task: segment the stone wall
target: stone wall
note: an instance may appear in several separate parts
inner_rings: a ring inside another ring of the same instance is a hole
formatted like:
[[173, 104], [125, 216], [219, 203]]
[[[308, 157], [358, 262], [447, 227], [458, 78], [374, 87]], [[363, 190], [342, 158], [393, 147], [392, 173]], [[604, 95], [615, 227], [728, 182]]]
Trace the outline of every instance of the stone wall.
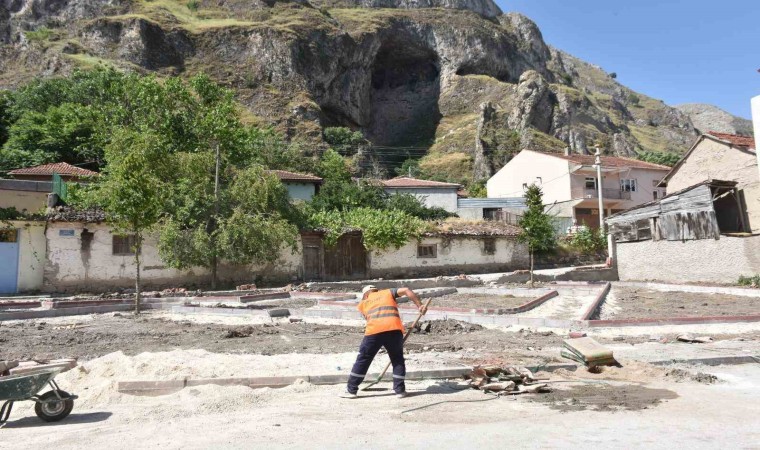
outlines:
[[[98, 291], [134, 287], [135, 270], [134, 255], [114, 255], [112, 244], [113, 235], [107, 225], [97, 224], [55, 222], [49, 224], [45, 234], [47, 242], [47, 257], [44, 270], [44, 290], [52, 292], [79, 291], [85, 290]], [[146, 288], [155, 288], [209, 284], [210, 272], [202, 268], [179, 270], [167, 267], [159, 256], [155, 237], [147, 236], [143, 245], [141, 278]], [[284, 283], [298, 277], [301, 269], [301, 254], [283, 250], [277, 263], [265, 266], [238, 266], [220, 265], [218, 273], [220, 281], [225, 284], [252, 282]]]
[[[488, 273], [508, 271], [527, 268], [529, 264], [528, 252], [525, 245], [517, 242], [514, 238], [502, 237], [494, 237], [495, 252], [489, 255], [486, 249], [487, 237], [466, 237], [426, 237], [419, 242], [411, 241], [399, 249], [385, 252], [373, 252], [370, 257], [371, 277], [403, 278], [461, 274], [462, 273]], [[437, 254], [435, 258], [418, 258], [418, 245], [432, 245], [436, 245]]]
[[673, 282], [705, 282], [735, 284], [741, 275], [748, 276], [760, 273], [760, 235], [746, 237], [737, 237], [721, 236], [719, 240], [712, 239], [681, 241], [648, 241], [616, 243], [617, 263], [620, 281], [645, 280]]

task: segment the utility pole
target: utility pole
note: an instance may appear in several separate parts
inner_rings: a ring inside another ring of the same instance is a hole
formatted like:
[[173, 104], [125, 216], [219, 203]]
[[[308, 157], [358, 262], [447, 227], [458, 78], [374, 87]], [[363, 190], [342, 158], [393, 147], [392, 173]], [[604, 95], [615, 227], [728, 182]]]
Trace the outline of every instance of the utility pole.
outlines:
[[[219, 189], [220, 167], [221, 160], [220, 153], [220, 146], [218, 141], [214, 140], [213, 144], [215, 148], [215, 169], [214, 192], [214, 209], [213, 228], [215, 232], [218, 223], [219, 209]], [[218, 260], [215, 242], [213, 246], [212, 265], [212, 277], [211, 281], [212, 289], [216, 289], [217, 285], [218, 269]]]
[[603, 198], [602, 175], [602, 171], [601, 154], [599, 149], [597, 146], [595, 154], [595, 162], [594, 167], [596, 168], [597, 176], [598, 202], [599, 210], [600, 232], [604, 232], [605, 228], [604, 219], [604, 205]]
[[752, 117], [754, 129], [754, 134], [756, 154], [758, 159], [758, 167], [760, 170], [760, 103], [760, 96], [757, 96], [751, 99], [751, 103]]

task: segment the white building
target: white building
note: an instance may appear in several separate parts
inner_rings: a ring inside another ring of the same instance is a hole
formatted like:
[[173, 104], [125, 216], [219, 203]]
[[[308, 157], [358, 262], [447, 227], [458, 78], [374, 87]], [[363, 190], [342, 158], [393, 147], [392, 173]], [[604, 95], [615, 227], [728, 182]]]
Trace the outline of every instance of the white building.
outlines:
[[[583, 155], [564, 153], [546, 153], [528, 150], [523, 150], [487, 181], [488, 198], [497, 198], [521, 196], [529, 185], [535, 184], [542, 188], [544, 201], [548, 212], [566, 220], [570, 224], [584, 225], [595, 228], [599, 228], [598, 187], [593, 155]], [[602, 156], [602, 188], [605, 216], [660, 198], [665, 195], [665, 190], [657, 185], [669, 171], [669, 167], [628, 158]]]
[[391, 195], [398, 194], [411, 194], [417, 197], [427, 208], [439, 207], [451, 213], [457, 213], [458, 205], [458, 197], [457, 192], [463, 187], [458, 184], [416, 179], [409, 177], [400, 177], [382, 181], [384, 191]]
[[276, 175], [288, 190], [289, 199], [295, 200], [310, 201], [318, 191], [319, 187], [322, 183], [323, 179], [313, 175], [290, 172], [282, 170], [269, 170], [268, 172]]

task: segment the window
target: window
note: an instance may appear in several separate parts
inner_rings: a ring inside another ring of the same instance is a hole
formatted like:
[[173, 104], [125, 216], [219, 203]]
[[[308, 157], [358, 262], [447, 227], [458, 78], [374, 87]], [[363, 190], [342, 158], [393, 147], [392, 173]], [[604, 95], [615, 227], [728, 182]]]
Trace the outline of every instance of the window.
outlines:
[[658, 187], [659, 183], [660, 183], [660, 180], [652, 180], [653, 187]]
[[5, 243], [14, 243], [18, 242], [18, 234], [16, 229], [0, 229], [0, 242]]
[[522, 188], [523, 186], [523, 190], [527, 190], [528, 189], [528, 185], [527, 183], [523, 183]]
[[657, 200], [658, 198], [658, 192], [659, 191], [655, 190], [651, 193], [653, 193], [653, 200]]
[[488, 255], [494, 255], [496, 252], [496, 239], [494, 238], [488, 238], [484, 239], [484, 253]]
[[134, 251], [136, 243], [134, 235], [112, 235], [112, 255], [134, 255], [136, 251]]
[[437, 258], [437, 244], [418, 244], [417, 253], [418, 258]]
[[621, 191], [624, 192], [635, 192], [637, 191], [636, 186], [636, 180], [634, 179], [622, 179], [620, 180], [621, 186]]
[[585, 180], [585, 188], [588, 189], [592, 190], [596, 190], [597, 186], [597, 179], [593, 177], [586, 177]]

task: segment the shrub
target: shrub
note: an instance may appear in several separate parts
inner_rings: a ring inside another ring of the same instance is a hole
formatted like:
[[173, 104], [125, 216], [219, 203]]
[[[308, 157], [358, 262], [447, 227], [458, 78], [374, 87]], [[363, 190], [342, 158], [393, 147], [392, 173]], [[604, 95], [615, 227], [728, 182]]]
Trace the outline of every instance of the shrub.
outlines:
[[756, 287], [760, 286], [760, 275], [756, 275], [752, 276], [744, 277], [746, 276], [740, 276], [738, 280], [738, 285], [743, 286], [747, 286]]
[[576, 249], [587, 255], [601, 253], [606, 247], [606, 237], [601, 230], [584, 227], [570, 237], [570, 246]]
[[189, 0], [186, 5], [188, 9], [189, 9], [194, 12], [198, 11], [200, 7], [200, 0]]
[[631, 104], [635, 106], [639, 106], [640, 102], [640, 97], [636, 94], [632, 92], [628, 94], [628, 100]]
[[615, 72], [610, 73], [609, 75], [612, 79], [616, 79], [617, 77], [617, 73]]

